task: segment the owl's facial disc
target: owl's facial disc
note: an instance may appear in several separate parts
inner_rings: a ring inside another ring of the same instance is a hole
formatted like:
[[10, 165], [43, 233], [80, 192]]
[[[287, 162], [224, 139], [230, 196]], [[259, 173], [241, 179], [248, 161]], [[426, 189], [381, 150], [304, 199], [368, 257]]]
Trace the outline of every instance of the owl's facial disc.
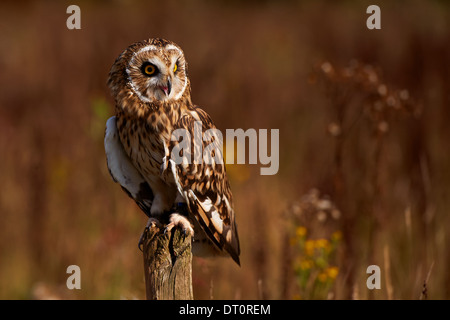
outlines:
[[161, 101], [169, 99], [172, 89], [172, 76], [165, 65], [159, 61], [155, 59], [151, 59], [142, 63], [140, 70], [143, 76], [144, 76], [142, 85], [143, 87], [143, 96]]
[[141, 101], [148, 103], [152, 103], [160, 101], [177, 100], [182, 97], [187, 84], [186, 68], [182, 51], [172, 45], [167, 45], [164, 49], [158, 48], [152, 45], [149, 45], [134, 53], [126, 69], [128, 77], [128, 84]]

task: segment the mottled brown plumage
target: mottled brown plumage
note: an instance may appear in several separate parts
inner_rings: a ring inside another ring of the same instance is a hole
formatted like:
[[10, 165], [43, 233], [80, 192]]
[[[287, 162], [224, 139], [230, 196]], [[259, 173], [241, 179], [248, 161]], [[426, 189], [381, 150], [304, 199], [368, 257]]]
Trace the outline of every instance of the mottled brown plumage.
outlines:
[[[190, 83], [187, 73], [187, 66], [182, 49], [172, 42], [161, 39], [152, 39], [132, 44], [118, 57], [111, 69], [108, 83], [116, 104], [116, 117], [108, 120], [105, 141], [105, 148], [110, 172], [113, 177], [136, 202], [151, 219], [163, 219], [164, 214], [170, 213], [169, 227], [178, 226], [186, 230], [194, 230], [194, 252], [201, 255], [222, 254], [227, 253], [239, 264], [240, 249], [234, 214], [232, 194], [223, 163], [215, 160], [222, 159], [222, 147], [220, 137], [213, 133], [207, 141], [200, 140], [202, 145], [194, 145], [195, 123], [201, 123], [202, 133], [216, 128], [207, 113], [192, 103], [190, 95]], [[175, 161], [172, 151], [177, 150], [183, 139], [171, 139], [176, 129], [184, 129], [193, 138], [187, 143], [193, 147], [178, 154], [183, 162]], [[180, 203], [185, 203], [188, 215], [186, 220], [182, 215]], [[209, 145], [213, 150], [211, 154], [203, 154], [198, 149], [204, 150]], [[195, 152], [202, 154], [200, 163], [193, 161]], [[143, 199], [143, 194], [150, 195]]]

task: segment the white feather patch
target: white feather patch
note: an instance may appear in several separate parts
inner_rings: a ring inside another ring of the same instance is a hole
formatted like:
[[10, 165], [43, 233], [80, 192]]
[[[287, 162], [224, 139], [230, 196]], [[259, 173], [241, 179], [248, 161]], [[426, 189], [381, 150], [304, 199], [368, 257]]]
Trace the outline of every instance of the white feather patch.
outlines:
[[116, 181], [128, 191], [135, 199], [139, 192], [141, 183], [146, 183], [146, 181], [132, 163], [125, 151], [119, 137], [116, 124], [116, 117], [113, 116], [107, 120], [104, 144], [108, 167], [113, 178]]
[[215, 228], [219, 233], [222, 233], [223, 231], [223, 221], [220, 216], [218, 212], [215, 209], [212, 213], [211, 221]]
[[207, 197], [201, 204], [203, 208], [206, 211], [204, 212], [209, 212], [211, 210], [212, 206], [213, 205], [211, 199]]
[[171, 44], [168, 44], [166, 47], [167, 50], [174, 50], [178, 51], [180, 55], [182, 54], [181, 50], [177, 47]]
[[211, 212], [212, 207], [213, 209], [213, 204], [210, 198], [207, 197], [203, 202], [199, 202], [204, 211], [211, 214], [211, 222], [215, 228], [219, 233], [222, 233], [223, 229], [223, 221], [218, 213], [216, 208]]

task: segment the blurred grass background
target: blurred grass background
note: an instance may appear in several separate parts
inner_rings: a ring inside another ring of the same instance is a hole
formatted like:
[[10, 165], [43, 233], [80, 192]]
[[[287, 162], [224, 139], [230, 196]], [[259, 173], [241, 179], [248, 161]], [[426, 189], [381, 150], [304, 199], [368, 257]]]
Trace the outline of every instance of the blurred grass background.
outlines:
[[[192, 1], [80, 1], [82, 30], [66, 29], [66, 9], [72, 1], [0, 2], [0, 178], [0, 299], [62, 298], [69, 299], [144, 299], [143, 257], [136, 247], [147, 218], [111, 179], [107, 171], [103, 147], [104, 124], [115, 108], [106, 85], [109, 69], [115, 59], [130, 43], [152, 37], [163, 37], [178, 43], [184, 50], [189, 66], [193, 101], [210, 113], [218, 128], [280, 129], [280, 170], [276, 176], [259, 176], [259, 166], [232, 165], [228, 169], [234, 195], [242, 253], [240, 269], [229, 259], [209, 260], [194, 257], [194, 294], [197, 299], [254, 299], [357, 298], [392, 299], [450, 299], [450, 192], [450, 7], [448, 1], [380, 1], [382, 30], [371, 31], [366, 28], [366, 8], [373, 2], [363, 1]], [[386, 88], [410, 97], [414, 112], [396, 112], [386, 120], [365, 115], [379, 104], [374, 100]], [[352, 84], [358, 77], [347, 72], [356, 63], [376, 71], [375, 92]], [[82, 290], [66, 289], [66, 268], [73, 263], [81, 267]], [[368, 291], [366, 268], [372, 264], [381, 266], [382, 290]], [[346, 77], [331, 77], [340, 70]], [[317, 261], [304, 264], [308, 256]], [[426, 294], [421, 294], [426, 279]]]

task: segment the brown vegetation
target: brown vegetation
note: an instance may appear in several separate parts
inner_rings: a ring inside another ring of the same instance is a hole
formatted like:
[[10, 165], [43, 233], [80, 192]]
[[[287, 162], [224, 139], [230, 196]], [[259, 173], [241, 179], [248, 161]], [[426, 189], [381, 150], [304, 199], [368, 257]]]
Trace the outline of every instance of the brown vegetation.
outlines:
[[[212, 1], [78, 2], [82, 13], [82, 30], [67, 30], [65, 2], [3, 2], [0, 6], [0, 152], [0, 237], [0, 298], [144, 299], [145, 293], [141, 253], [136, 246], [146, 222], [145, 216], [108, 176], [103, 147], [104, 124], [114, 110], [106, 84], [109, 69], [117, 55], [132, 42], [155, 36], [172, 39], [184, 49], [189, 65], [193, 101], [210, 113], [218, 128], [255, 128], [280, 129], [280, 170], [276, 176], [260, 176], [258, 165], [232, 165], [227, 167], [234, 194], [242, 250], [241, 269], [230, 259], [209, 260], [194, 257], [193, 272], [194, 298], [199, 299], [250, 299], [335, 298], [450, 299], [450, 214], [450, 111], [450, 7], [443, 1], [378, 2], [382, 12], [382, 30], [368, 31], [365, 25], [368, 2], [287, 1], [241, 2]], [[327, 265], [315, 266], [316, 277], [302, 288], [298, 281], [302, 254], [317, 257], [327, 244], [337, 230], [342, 237], [327, 257]], [[370, 291], [366, 288], [366, 267], [377, 263], [382, 271], [382, 290]], [[66, 288], [66, 267], [72, 264], [81, 266], [82, 289], [71, 291]], [[330, 228], [299, 218], [298, 211], [303, 205], [310, 216], [332, 219], [333, 209], [340, 213]], [[314, 249], [292, 245], [303, 236]], [[314, 287], [314, 279], [325, 280], [328, 286]], [[316, 201], [328, 201], [325, 210]]]

